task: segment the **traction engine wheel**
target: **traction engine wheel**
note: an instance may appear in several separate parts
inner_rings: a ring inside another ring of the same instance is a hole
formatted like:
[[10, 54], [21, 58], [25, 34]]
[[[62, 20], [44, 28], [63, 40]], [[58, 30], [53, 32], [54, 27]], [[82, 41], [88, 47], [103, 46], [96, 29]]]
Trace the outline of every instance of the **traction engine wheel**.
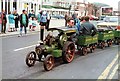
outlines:
[[105, 47], [105, 42], [101, 42], [101, 49], [104, 49]]
[[112, 45], [112, 41], [111, 39], [108, 43], [108, 47], [110, 47]]
[[63, 49], [63, 53], [62, 57], [64, 62], [67, 63], [73, 62], [71, 61], [74, 59], [75, 51], [75, 46], [73, 42], [67, 41], [64, 45]]
[[36, 53], [33, 51], [31, 51], [31, 52], [27, 54], [26, 59], [26, 64], [30, 67], [34, 66], [34, 65], [36, 61]]
[[47, 55], [45, 59], [43, 65], [44, 63], [44, 68], [46, 71], [50, 71], [54, 66], [54, 59], [53, 55]]
[[83, 47], [82, 49], [82, 53], [84, 56], [87, 55], [88, 52], [87, 47]]

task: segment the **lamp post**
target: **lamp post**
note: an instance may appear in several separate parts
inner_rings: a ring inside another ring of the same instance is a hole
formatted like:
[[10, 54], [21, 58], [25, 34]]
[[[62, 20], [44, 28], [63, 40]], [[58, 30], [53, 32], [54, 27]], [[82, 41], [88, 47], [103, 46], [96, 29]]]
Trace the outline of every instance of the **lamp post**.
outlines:
[[69, 14], [70, 16], [71, 5], [70, 3], [69, 10]]
[[40, 9], [42, 9], [43, 4], [43, 0], [41, 0], [41, 4]]
[[84, 5], [85, 7], [84, 8], [84, 12], [85, 14], [84, 15], [86, 16], [86, 0], [83, 0]]

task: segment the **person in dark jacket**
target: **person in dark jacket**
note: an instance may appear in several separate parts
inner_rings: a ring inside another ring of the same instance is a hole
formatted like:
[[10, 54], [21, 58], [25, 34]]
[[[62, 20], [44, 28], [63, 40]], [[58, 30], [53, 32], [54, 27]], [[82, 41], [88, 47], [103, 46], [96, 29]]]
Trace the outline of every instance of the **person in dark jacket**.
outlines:
[[93, 36], [97, 33], [97, 29], [96, 28], [93, 24], [89, 22], [89, 17], [87, 15], [85, 18], [85, 23], [84, 21], [81, 25], [80, 32], [80, 34], [86, 35], [90, 35]]
[[25, 35], [26, 33], [27, 35], [27, 30], [28, 22], [28, 18], [26, 10], [23, 10], [21, 15], [20, 16], [20, 36], [22, 36], [22, 30], [24, 26]]
[[31, 13], [28, 14], [29, 19], [30, 17], [34, 18], [35, 17], [35, 13], [34, 10], [31, 10]]
[[19, 29], [18, 23], [19, 19], [19, 15], [15, 9], [14, 13], [15, 19], [15, 30], [16, 32], [18, 27]]
[[6, 27], [7, 19], [5, 11], [6, 10], [2, 10], [1, 19], [2, 17], [2, 22], [1, 33], [4, 33], [5, 35], [6, 31]]

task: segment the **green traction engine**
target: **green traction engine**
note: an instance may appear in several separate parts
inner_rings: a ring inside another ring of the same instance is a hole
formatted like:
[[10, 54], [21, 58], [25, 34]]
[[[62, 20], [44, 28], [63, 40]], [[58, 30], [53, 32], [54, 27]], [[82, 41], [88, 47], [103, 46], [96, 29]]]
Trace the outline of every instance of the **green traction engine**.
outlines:
[[36, 61], [43, 62], [44, 69], [47, 71], [51, 70], [55, 65], [55, 60], [58, 58], [62, 58], [63, 62], [68, 63], [72, 62], [73, 58], [74, 60], [75, 50], [75, 46], [73, 42], [68, 40], [70, 39], [69, 36], [70, 32], [72, 34], [76, 32], [75, 30], [71, 29], [61, 28], [63, 29], [58, 28], [60, 29], [56, 28], [51, 28], [46, 32], [48, 33], [43, 42], [43, 43], [40, 44], [35, 47], [35, 51], [31, 51], [31, 52], [27, 54], [26, 58], [26, 62], [27, 66], [31, 67], [34, 66], [34, 65]]

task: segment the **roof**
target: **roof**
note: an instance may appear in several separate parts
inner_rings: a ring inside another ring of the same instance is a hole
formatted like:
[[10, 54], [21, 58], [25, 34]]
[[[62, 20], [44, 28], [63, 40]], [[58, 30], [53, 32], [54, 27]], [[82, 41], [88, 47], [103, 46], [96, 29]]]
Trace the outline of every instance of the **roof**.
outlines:
[[76, 32], [76, 28], [75, 27], [73, 28], [63, 27], [60, 27], [56, 28], [49, 28], [48, 31], [50, 31], [54, 30], [52, 31], [57, 30], [60, 32], [66, 32], [67, 33], [72, 32]]

